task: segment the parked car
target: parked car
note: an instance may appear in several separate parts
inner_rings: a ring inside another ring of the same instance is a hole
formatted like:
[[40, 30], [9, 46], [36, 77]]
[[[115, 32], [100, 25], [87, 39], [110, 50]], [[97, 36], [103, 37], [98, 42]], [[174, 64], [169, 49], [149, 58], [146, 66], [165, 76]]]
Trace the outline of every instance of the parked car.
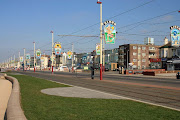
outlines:
[[109, 71], [109, 68], [105, 68], [105, 71]]
[[59, 69], [59, 71], [63, 71], [68, 70], [68, 67], [66, 66], [60, 66]]
[[119, 71], [119, 69], [117, 68], [115, 69], [112, 70], [114, 71]]

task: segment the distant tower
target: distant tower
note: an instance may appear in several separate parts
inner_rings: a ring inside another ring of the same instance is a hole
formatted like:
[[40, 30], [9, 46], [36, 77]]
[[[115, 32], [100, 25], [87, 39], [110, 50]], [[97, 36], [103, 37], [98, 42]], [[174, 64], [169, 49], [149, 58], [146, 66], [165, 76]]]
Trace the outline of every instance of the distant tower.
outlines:
[[144, 38], [144, 44], [147, 45], [154, 45], [154, 38], [153, 38], [148, 37]]
[[168, 40], [165, 36], [164, 43], [164, 44], [168, 44]]

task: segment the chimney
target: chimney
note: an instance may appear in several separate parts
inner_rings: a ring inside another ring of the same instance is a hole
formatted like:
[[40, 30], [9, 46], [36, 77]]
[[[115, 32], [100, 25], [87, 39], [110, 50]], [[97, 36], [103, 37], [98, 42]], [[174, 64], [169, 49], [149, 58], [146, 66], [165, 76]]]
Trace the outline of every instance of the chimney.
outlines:
[[168, 40], [165, 36], [164, 43], [164, 44], [168, 44]]

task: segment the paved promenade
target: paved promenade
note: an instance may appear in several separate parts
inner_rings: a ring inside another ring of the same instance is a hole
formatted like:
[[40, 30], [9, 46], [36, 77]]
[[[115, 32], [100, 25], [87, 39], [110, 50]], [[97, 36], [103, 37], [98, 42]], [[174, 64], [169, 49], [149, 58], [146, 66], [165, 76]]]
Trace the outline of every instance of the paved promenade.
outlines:
[[10, 96], [12, 88], [12, 83], [10, 81], [3, 79], [0, 78], [0, 120], [4, 120], [4, 117], [7, 106], [8, 100]]
[[126, 99], [128, 98], [118, 96], [116, 95], [111, 94], [103, 92], [97, 91], [98, 90], [93, 90], [85, 88], [74, 86], [72, 87], [64, 87], [56, 88], [52, 88], [41, 90], [41, 92], [49, 95], [53, 95], [67, 97], [72, 97], [87, 98], [92, 98], [107, 99]]

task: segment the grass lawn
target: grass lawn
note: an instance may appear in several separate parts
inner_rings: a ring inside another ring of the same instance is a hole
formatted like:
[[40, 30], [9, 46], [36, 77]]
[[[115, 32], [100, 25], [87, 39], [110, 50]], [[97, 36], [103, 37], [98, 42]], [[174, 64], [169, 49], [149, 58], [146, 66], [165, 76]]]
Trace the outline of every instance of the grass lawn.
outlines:
[[123, 100], [101, 99], [95, 99], [77, 98], [73, 98], [54, 96], [46, 95], [40, 92], [40, 90], [48, 88], [63, 87], [68, 87], [68, 86], [49, 81], [42, 79], [37, 78], [23, 75], [10, 75], [18, 79], [21, 89], [21, 97], [22, 107], [28, 120], [180, 120], [180, 112], [164, 108], [136, 102], [127, 100]]

